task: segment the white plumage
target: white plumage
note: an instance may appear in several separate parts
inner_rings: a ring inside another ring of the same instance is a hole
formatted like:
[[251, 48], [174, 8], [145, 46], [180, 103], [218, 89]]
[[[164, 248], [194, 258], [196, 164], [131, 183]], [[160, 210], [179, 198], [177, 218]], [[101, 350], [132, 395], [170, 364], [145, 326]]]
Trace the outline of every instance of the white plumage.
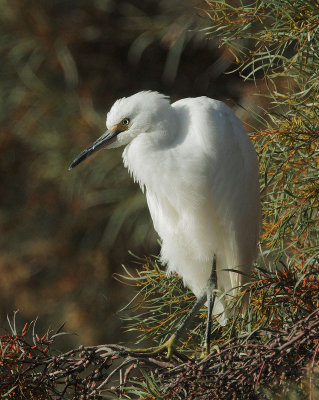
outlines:
[[[257, 157], [253, 146], [241, 123], [230, 108], [222, 102], [205, 97], [183, 99], [171, 104], [168, 98], [156, 92], [147, 91], [138, 93], [130, 97], [116, 101], [107, 116], [108, 131], [86, 151], [92, 152], [101, 147], [115, 147], [126, 145], [123, 154], [124, 164], [145, 192], [154, 227], [162, 240], [161, 259], [167, 266], [168, 273], [175, 271], [198, 298], [205, 289], [211, 273], [213, 257], [216, 253], [217, 267], [217, 279], [219, 291], [234, 295], [239, 287], [245, 283], [244, 275], [222, 269], [234, 269], [248, 275], [255, 257], [260, 225], [260, 208]], [[215, 302], [213, 313], [218, 314], [223, 312], [227, 296], [222, 296], [221, 300]], [[87, 155], [84, 151], [75, 161], [72, 166], [82, 161]], [[220, 322], [225, 322], [222, 315]]]

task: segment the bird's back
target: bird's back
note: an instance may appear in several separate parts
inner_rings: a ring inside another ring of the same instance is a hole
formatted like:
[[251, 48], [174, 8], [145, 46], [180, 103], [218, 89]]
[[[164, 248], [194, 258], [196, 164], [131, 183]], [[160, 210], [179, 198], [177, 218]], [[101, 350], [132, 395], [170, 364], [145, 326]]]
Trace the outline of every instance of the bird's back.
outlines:
[[[180, 130], [176, 139], [166, 155], [170, 161], [161, 168], [163, 183], [155, 190], [147, 193], [148, 202], [155, 226], [162, 239], [162, 260], [168, 264], [168, 271], [174, 271], [183, 277], [185, 284], [190, 287], [197, 296], [204, 290], [211, 271], [213, 253], [217, 255], [218, 286], [221, 291], [228, 291], [244, 283], [244, 275], [228, 272], [221, 269], [235, 269], [248, 274], [256, 252], [260, 220], [259, 192], [257, 158], [252, 144], [241, 124], [232, 111], [224, 103], [204, 97], [190, 99], [184, 99], [172, 104], [180, 121]], [[165, 165], [170, 166], [165, 171]]]

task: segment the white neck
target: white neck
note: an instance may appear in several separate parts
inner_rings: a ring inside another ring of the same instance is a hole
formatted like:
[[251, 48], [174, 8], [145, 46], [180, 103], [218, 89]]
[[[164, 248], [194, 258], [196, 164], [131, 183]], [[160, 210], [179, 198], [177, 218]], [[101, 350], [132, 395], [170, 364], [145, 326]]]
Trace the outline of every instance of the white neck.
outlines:
[[161, 119], [161, 115], [156, 115], [156, 120], [152, 125], [152, 131], [144, 133], [141, 133], [132, 140], [125, 148], [122, 155], [124, 164], [128, 169], [135, 181], [139, 183], [143, 191], [144, 186], [151, 188], [152, 177], [156, 174], [160, 173], [160, 169], [162, 164], [163, 158], [170, 157], [170, 152], [168, 150], [173, 147], [179, 132], [179, 122], [174, 109], [169, 104], [169, 109], [166, 109]]

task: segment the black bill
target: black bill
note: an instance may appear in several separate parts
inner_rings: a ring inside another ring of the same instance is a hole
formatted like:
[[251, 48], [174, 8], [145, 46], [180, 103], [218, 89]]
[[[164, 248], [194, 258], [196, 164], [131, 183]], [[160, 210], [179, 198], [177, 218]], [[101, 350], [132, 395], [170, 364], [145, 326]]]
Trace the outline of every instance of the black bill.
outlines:
[[114, 131], [107, 131], [90, 146], [79, 154], [70, 165], [69, 170], [70, 170], [79, 164], [84, 160], [90, 156], [97, 151], [105, 147], [109, 144], [113, 142], [115, 138], [121, 131], [120, 130], [116, 130]]

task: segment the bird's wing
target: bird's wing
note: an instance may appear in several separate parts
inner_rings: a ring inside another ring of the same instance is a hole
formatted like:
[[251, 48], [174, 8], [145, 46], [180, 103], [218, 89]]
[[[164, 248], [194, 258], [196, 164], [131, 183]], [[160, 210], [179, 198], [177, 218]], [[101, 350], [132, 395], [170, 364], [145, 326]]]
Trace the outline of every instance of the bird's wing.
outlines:
[[221, 102], [204, 97], [192, 99], [184, 99], [172, 104], [180, 118], [183, 134], [184, 147], [189, 149], [189, 154], [194, 154], [199, 161], [194, 160], [196, 167], [201, 173], [197, 171], [199, 190], [204, 191], [208, 189], [211, 207], [224, 233], [225, 263], [231, 267], [248, 264], [254, 259], [259, 230], [260, 220], [259, 186], [258, 179], [258, 164], [255, 150], [248, 136], [241, 123], [230, 108]]

